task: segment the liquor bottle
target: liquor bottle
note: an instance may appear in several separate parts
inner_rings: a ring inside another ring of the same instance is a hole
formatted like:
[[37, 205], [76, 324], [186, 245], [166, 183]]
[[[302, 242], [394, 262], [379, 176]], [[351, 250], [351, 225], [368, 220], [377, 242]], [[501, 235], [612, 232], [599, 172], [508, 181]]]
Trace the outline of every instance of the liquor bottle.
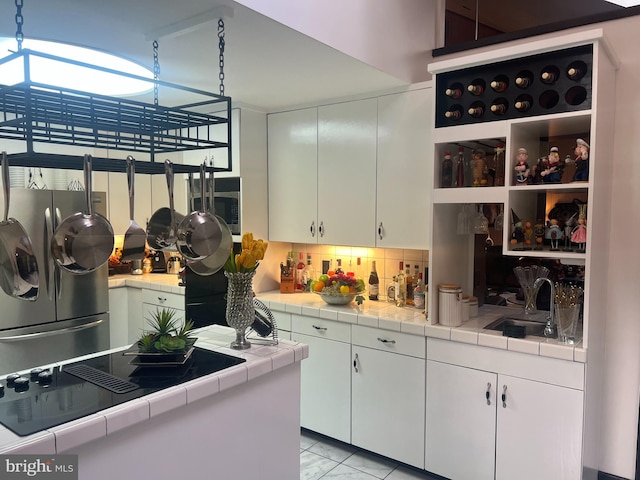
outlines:
[[334, 273], [335, 275], [340, 274], [344, 274], [344, 270], [342, 268], [342, 261], [341, 259], [337, 259], [336, 262], [336, 268]]
[[503, 99], [497, 99], [497, 100], [493, 102], [490, 108], [491, 112], [498, 115], [501, 115], [507, 112], [507, 104], [505, 100]]
[[515, 84], [519, 87], [522, 88], [526, 88], [532, 84], [533, 78], [532, 74], [529, 72], [522, 72], [520, 73], [519, 73], [515, 80]]
[[548, 84], [553, 84], [558, 79], [559, 75], [559, 70], [555, 66], [551, 66], [545, 68], [542, 72], [540, 77], [543, 83]]
[[375, 259], [372, 263], [372, 267], [371, 272], [369, 276], [368, 283], [369, 287], [369, 300], [377, 301], [379, 298], [379, 280], [376, 269], [376, 262]]
[[514, 107], [520, 112], [524, 112], [528, 111], [531, 107], [531, 102], [528, 100], [521, 99], [523, 100], [518, 100], [514, 103]]
[[499, 93], [505, 91], [507, 87], [507, 83], [505, 80], [499, 79], [494, 79], [490, 84], [491, 87], [494, 91]]
[[358, 279], [362, 279], [363, 277], [362, 266], [361, 261], [361, 257], [357, 257], [355, 273], [356, 278]]
[[312, 264], [312, 258], [310, 254], [307, 254], [307, 264], [303, 271], [303, 291], [310, 291], [310, 285], [311, 281], [315, 278], [315, 273]]
[[485, 85], [483, 81], [478, 80], [474, 80], [472, 83], [467, 86], [467, 91], [469, 91], [472, 95], [479, 96], [483, 94], [485, 87]]
[[453, 120], [459, 120], [462, 116], [463, 112], [460, 106], [454, 106], [450, 108], [450, 109], [446, 111], [444, 115], [446, 119]]
[[458, 187], [465, 187], [465, 176], [464, 153], [464, 149], [461, 147], [459, 147], [458, 152], [457, 162], [456, 185]]
[[444, 151], [444, 158], [442, 163], [441, 178], [441, 183], [440, 188], [447, 188], [452, 186], [453, 174], [453, 164], [451, 159], [451, 155], [449, 151]]
[[576, 81], [579, 80], [586, 74], [587, 68], [585, 63], [580, 61], [576, 61], [571, 63], [567, 69], [566, 73], [569, 78]]
[[399, 271], [396, 276], [395, 285], [395, 300], [396, 306], [400, 307], [404, 307], [406, 304], [406, 279], [403, 266], [403, 262], [401, 260], [399, 263]]
[[406, 294], [406, 305], [413, 305], [413, 292], [414, 286], [413, 284], [414, 280], [410, 270], [410, 266], [411, 265], [407, 264], [405, 270]]
[[299, 252], [299, 261], [296, 266], [295, 279], [295, 291], [300, 292], [304, 291], [304, 285], [303, 274], [305, 267], [303, 252]]
[[455, 87], [450, 87], [452, 88], [447, 88], [445, 91], [445, 95], [453, 99], [457, 99], [461, 97], [463, 92], [461, 88]]
[[414, 306], [417, 309], [424, 309], [425, 305], [426, 292], [425, 291], [425, 285], [422, 276], [422, 272], [418, 272], [416, 285], [414, 288], [413, 294]]
[[479, 118], [483, 116], [485, 110], [484, 106], [480, 103], [475, 103], [470, 106], [470, 107], [467, 112], [471, 116], [475, 118]]

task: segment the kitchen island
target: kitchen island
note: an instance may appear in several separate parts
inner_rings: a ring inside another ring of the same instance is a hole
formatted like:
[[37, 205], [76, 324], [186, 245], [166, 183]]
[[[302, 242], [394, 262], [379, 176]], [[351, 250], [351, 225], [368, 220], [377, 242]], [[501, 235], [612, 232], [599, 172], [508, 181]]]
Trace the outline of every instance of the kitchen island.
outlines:
[[[297, 478], [299, 474], [300, 380], [300, 362], [309, 355], [306, 345], [283, 340], [276, 346], [255, 344], [248, 350], [239, 353], [227, 347], [236, 336], [233, 330], [223, 326], [211, 326], [196, 331], [198, 347], [243, 358], [245, 362], [206, 376], [138, 398], [114, 407], [23, 437], [0, 425], [0, 454], [78, 454], [79, 479], [196, 478], [206, 477], [243, 479], [276, 478]], [[116, 349], [102, 354], [120, 351]]]

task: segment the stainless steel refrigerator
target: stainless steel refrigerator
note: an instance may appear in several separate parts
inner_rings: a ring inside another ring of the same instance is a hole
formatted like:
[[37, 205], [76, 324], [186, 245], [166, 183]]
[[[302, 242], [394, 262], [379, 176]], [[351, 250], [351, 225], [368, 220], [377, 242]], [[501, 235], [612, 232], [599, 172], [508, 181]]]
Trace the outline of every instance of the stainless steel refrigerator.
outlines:
[[[21, 223], [32, 241], [39, 268], [39, 295], [35, 302], [21, 300], [0, 293], [0, 375], [6, 374], [102, 350], [109, 348], [108, 283], [108, 268], [106, 264], [95, 271], [84, 275], [73, 274], [57, 267], [50, 253], [50, 240], [57, 225], [69, 215], [86, 209], [85, 193], [53, 190], [12, 189], [9, 215]], [[94, 211], [106, 215], [106, 193], [95, 192], [93, 198]]]

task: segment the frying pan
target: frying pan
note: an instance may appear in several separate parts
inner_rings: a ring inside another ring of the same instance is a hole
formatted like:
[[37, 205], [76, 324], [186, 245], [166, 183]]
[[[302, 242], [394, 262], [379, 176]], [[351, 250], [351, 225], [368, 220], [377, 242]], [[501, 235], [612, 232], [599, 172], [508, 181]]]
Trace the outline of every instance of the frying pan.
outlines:
[[175, 211], [174, 206], [173, 190], [174, 180], [173, 165], [170, 160], [165, 160], [165, 174], [167, 183], [169, 198], [169, 208], [163, 207], [155, 211], [149, 221], [147, 228], [147, 243], [152, 250], [177, 251], [177, 244], [176, 227], [184, 218], [185, 216]]
[[[205, 202], [205, 188], [201, 189], [201, 205], [199, 210], [193, 209], [191, 213], [181, 221], [178, 227], [177, 234], [177, 246], [179, 251], [186, 259], [195, 260], [201, 260], [214, 254], [220, 245], [222, 238], [222, 232], [220, 224], [217, 218], [212, 214], [206, 211]], [[200, 170], [200, 175], [201, 179], [206, 179], [206, 164], [202, 163]]]
[[31, 241], [21, 224], [16, 220], [8, 217], [10, 197], [10, 188], [9, 167], [6, 152], [2, 152], [2, 174], [4, 197], [4, 219], [0, 224], [0, 286], [7, 295], [23, 300], [32, 301], [37, 300], [39, 291], [39, 270]]
[[[212, 171], [209, 178], [209, 209], [210, 213], [214, 214], [220, 224], [222, 233], [220, 245], [215, 253], [199, 261], [192, 261], [186, 260], [187, 266], [198, 275], [205, 276], [211, 275], [217, 272], [223, 267], [233, 248], [233, 241], [231, 231], [225, 220], [214, 213], [214, 176]], [[205, 190], [205, 177], [201, 175], [202, 188], [200, 189]], [[192, 176], [189, 176], [189, 182], [193, 181]]]
[[107, 219], [100, 214], [92, 212], [92, 155], [84, 154], [84, 173], [87, 213], [77, 212], [67, 217], [58, 225], [51, 239], [51, 253], [59, 266], [71, 273], [78, 274], [84, 274], [94, 271], [107, 262], [113, 250], [114, 242], [113, 228]]
[[130, 154], [126, 159], [127, 178], [129, 191], [130, 219], [130, 225], [125, 233], [123, 244], [121, 261], [138, 260], [144, 259], [145, 255], [146, 238], [147, 236], [145, 230], [136, 223], [134, 219], [134, 193], [135, 171], [135, 160]]

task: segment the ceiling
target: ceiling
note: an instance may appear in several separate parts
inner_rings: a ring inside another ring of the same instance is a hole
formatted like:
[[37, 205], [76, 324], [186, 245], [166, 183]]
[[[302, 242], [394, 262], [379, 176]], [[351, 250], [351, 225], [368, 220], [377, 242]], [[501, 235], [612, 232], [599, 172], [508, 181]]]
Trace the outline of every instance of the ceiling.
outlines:
[[[232, 8], [232, 17], [225, 17], [225, 94], [232, 97], [234, 104], [254, 107], [266, 111], [276, 111], [299, 105], [318, 103], [324, 100], [402, 87], [406, 82], [378, 70], [230, 0], [83, 0], [25, 0], [22, 11], [24, 17], [23, 32], [25, 37], [59, 41], [96, 48], [121, 55], [152, 68], [153, 64], [152, 38], [147, 39], [145, 34], [187, 19], [198, 18], [195, 30], [176, 36], [159, 38], [160, 80], [218, 93], [219, 79], [217, 20], [206, 22], [207, 14], [222, 4]], [[15, 37], [15, 8], [12, 4], [12, 8], [4, 8], [0, 21], [0, 36]]]

